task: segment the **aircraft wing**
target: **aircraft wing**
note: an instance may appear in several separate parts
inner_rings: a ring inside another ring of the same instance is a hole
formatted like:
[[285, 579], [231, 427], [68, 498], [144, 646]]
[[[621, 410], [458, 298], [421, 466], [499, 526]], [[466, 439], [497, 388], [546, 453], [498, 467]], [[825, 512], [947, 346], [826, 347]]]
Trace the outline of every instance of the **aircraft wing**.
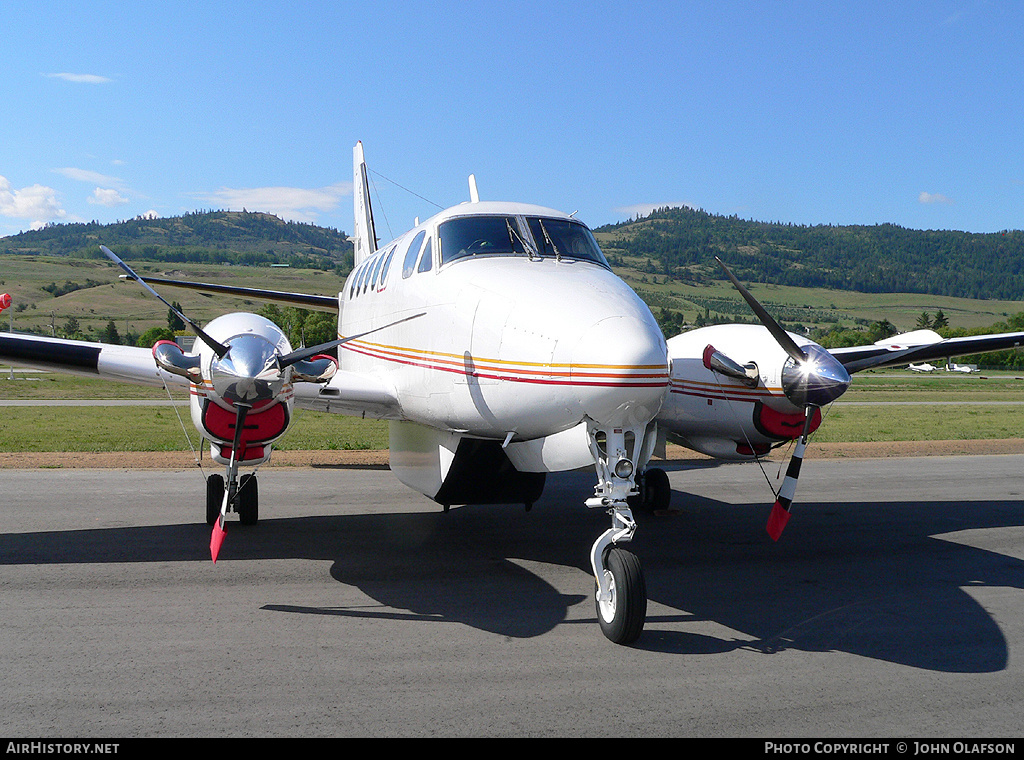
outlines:
[[297, 407], [310, 410], [381, 419], [397, 419], [402, 416], [396, 390], [379, 377], [338, 370], [327, 384], [297, 383], [294, 388], [294, 401]]
[[1024, 345], [1024, 332], [959, 337], [919, 343], [912, 341], [899, 342], [900, 336], [868, 346], [862, 346], [828, 349], [831, 354], [842, 363], [848, 372], [853, 373], [869, 369], [901, 365], [915, 362], [1009, 349]]
[[303, 308], [337, 313], [339, 309], [339, 302], [337, 297], [253, 288], [150, 277], [140, 277], [145, 283], [190, 290], [206, 293], [233, 296], [268, 301]]
[[155, 363], [151, 349], [94, 342], [52, 338], [34, 335], [7, 333], [0, 333], [0, 362], [12, 364], [23, 367], [51, 370], [80, 375], [105, 378], [124, 382], [161, 387], [164, 382], [174, 386], [187, 386], [188, 382], [182, 377], [161, 371]]

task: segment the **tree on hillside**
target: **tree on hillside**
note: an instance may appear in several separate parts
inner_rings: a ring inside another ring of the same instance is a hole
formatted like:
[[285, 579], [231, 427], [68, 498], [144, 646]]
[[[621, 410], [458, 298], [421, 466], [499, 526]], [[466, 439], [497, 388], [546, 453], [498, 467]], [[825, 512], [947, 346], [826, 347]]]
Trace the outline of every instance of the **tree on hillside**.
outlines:
[[868, 329], [868, 339], [871, 343], [896, 335], [900, 330], [887, 319], [883, 319], [872, 323]]
[[182, 310], [180, 303], [172, 301], [173, 309], [168, 309], [167, 318], [168, 327], [172, 332], [185, 330], [186, 326], [184, 322], [175, 312], [176, 309], [180, 313]]
[[118, 345], [121, 345], [121, 339], [114, 321], [110, 319], [100, 336], [101, 342]]
[[82, 339], [84, 336], [81, 331], [80, 322], [73, 316], [67, 319], [62, 328], [64, 336], [70, 339]]
[[173, 332], [169, 328], [159, 327], [153, 327], [145, 331], [137, 340], [135, 346], [148, 348], [153, 346], [157, 342], [161, 340], [167, 340], [174, 341], [175, 337]]

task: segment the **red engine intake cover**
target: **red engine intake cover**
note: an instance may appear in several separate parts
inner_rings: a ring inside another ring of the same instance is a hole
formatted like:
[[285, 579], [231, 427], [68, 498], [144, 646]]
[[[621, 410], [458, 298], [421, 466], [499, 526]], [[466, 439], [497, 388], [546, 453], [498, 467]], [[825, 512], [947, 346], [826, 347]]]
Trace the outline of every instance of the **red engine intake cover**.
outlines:
[[[786, 414], [775, 410], [761, 403], [756, 403], [754, 410], [754, 423], [759, 432], [768, 437], [784, 440], [794, 439], [800, 436], [803, 430], [805, 419], [804, 414], [798, 413]], [[808, 432], [813, 432], [820, 426], [822, 418], [820, 409], [815, 409]]]

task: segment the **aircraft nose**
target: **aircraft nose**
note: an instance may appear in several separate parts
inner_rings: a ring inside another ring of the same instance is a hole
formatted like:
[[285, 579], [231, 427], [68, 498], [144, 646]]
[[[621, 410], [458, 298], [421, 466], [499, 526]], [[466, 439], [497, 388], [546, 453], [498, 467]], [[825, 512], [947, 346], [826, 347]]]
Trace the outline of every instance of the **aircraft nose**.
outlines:
[[669, 380], [667, 347], [660, 330], [652, 321], [629, 315], [613, 315], [595, 322], [581, 334], [572, 354], [571, 371], [574, 385], [579, 389], [584, 412], [592, 419], [603, 425], [633, 427], [646, 424], [660, 409]]

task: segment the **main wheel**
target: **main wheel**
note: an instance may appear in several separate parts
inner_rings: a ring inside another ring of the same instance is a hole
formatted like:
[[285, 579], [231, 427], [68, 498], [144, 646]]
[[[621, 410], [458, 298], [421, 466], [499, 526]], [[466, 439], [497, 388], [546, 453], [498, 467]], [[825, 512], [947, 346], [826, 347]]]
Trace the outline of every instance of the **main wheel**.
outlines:
[[668, 509], [671, 499], [671, 485], [667, 473], [659, 468], [651, 468], [644, 473], [646, 494], [645, 506], [652, 511]]
[[218, 474], [212, 474], [207, 477], [206, 484], [206, 521], [208, 525], [212, 527], [217, 521], [220, 515], [224, 493], [224, 479], [222, 475]]
[[653, 512], [668, 509], [671, 499], [671, 485], [667, 473], [659, 468], [649, 468], [640, 476], [640, 494], [627, 498], [627, 502], [632, 509]]
[[258, 521], [258, 486], [255, 474], [241, 476], [239, 487], [238, 498], [238, 511], [241, 525], [255, 525]]
[[645, 622], [647, 605], [646, 586], [640, 562], [634, 554], [618, 547], [612, 547], [606, 552], [604, 573], [611, 592], [611, 598], [605, 602], [597, 598], [596, 605], [598, 621], [602, 631], [607, 638], [617, 644], [631, 644], [640, 636]]

